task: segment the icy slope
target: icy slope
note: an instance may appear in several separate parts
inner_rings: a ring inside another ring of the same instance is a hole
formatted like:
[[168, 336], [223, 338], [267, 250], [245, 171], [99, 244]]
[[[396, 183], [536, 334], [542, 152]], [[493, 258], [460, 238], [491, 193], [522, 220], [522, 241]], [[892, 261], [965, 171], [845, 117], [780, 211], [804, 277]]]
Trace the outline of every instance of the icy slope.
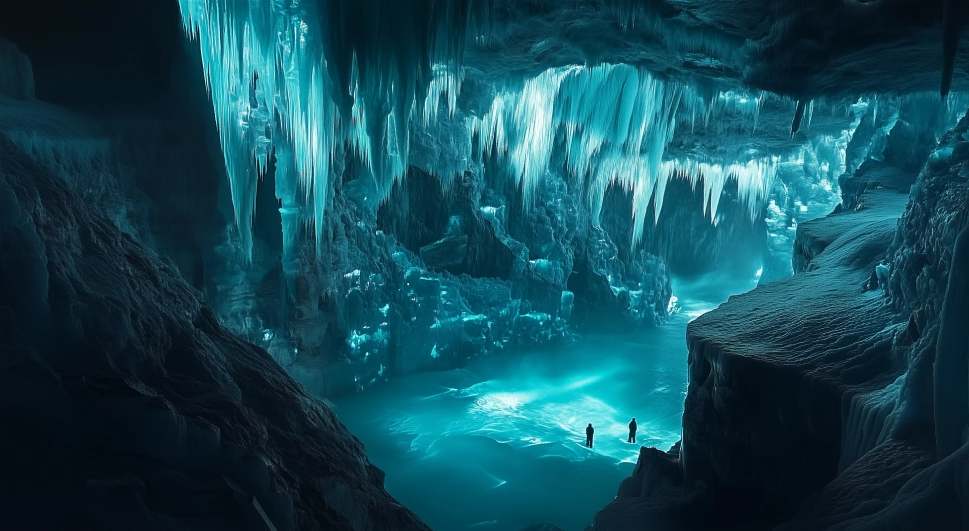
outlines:
[[[837, 474], [842, 434], [841, 411], [855, 395], [880, 389], [893, 382], [901, 372], [886, 355], [891, 338], [884, 330], [893, 321], [878, 292], [862, 293], [860, 287], [893, 237], [894, 221], [902, 202], [896, 202], [894, 211], [880, 216], [844, 214], [813, 223], [817, 232], [842, 235], [819, 244], [825, 247], [812, 261], [819, 268], [736, 297], [693, 322], [688, 331], [690, 347], [690, 385], [685, 408], [683, 440], [679, 463], [671, 463], [669, 473], [679, 482], [685, 477], [703, 481], [714, 494], [700, 502], [696, 525], [738, 525], [738, 521], [761, 529], [792, 514], [810, 491], [820, 489]], [[656, 499], [640, 498], [641, 489], [634, 489], [635, 496], [620, 498], [597, 517], [597, 529], [621, 529], [627, 515], [649, 507]], [[657, 465], [649, 465], [651, 459], [665, 462], [644, 449], [640, 475], [657, 474]], [[725, 511], [732, 503], [766, 505], [766, 509]]]
[[865, 425], [865, 433], [879, 430], [890, 435], [864, 456], [859, 452], [841, 454], [843, 471], [808, 504], [785, 530], [834, 529], [871, 530], [894, 529], [966, 529], [969, 525], [969, 446], [965, 439], [969, 416], [969, 372], [967, 354], [966, 274], [969, 269], [967, 250], [969, 191], [965, 178], [969, 155], [969, 120], [963, 119], [942, 141], [929, 158], [912, 189], [911, 198], [901, 219], [885, 265], [877, 269], [868, 286], [877, 281], [886, 291], [905, 326], [899, 326], [893, 340], [893, 356], [907, 362], [906, 376], [883, 398], [899, 397], [891, 415], [847, 416], [848, 425]]
[[634, 477], [622, 485], [619, 498], [596, 517], [596, 529], [620, 529], [641, 518], [667, 519], [671, 529], [689, 524], [701, 528], [767, 528], [793, 514], [810, 491], [819, 489], [837, 475], [842, 435], [842, 410], [855, 396], [885, 388], [903, 371], [886, 356], [892, 335], [884, 330], [892, 323], [892, 315], [885, 307], [880, 292], [861, 293], [861, 287], [894, 235], [895, 218], [904, 205], [904, 194], [879, 215], [847, 213], [812, 222], [802, 232], [840, 233], [814, 258], [815, 270], [757, 288], [696, 319], [687, 330], [690, 349], [690, 384], [685, 406], [682, 447], [677, 456], [661, 457], [654, 449], [644, 449]]
[[[965, 119], [941, 141], [922, 171], [910, 198], [901, 192], [905, 171], [890, 165], [856, 171], [857, 193], [851, 197], [852, 209], [798, 226], [795, 261], [801, 273], [734, 298], [689, 325], [690, 384], [685, 406], [682, 444], [669, 453], [644, 448], [635, 474], [621, 485], [618, 498], [597, 516], [596, 529], [624, 529], [645, 518], [662, 528], [767, 529], [789, 519], [788, 529], [954, 529], [966, 524], [967, 447], [955, 435], [966, 422], [966, 399], [965, 343], [958, 340], [964, 317], [958, 302], [962, 289], [947, 282], [948, 270], [963, 272], [950, 251], [966, 219], [965, 161], [969, 159]], [[937, 454], [932, 431], [955, 440]], [[960, 346], [942, 351], [943, 331]], [[932, 376], [932, 367], [944, 361], [954, 368]], [[944, 301], [950, 317], [938, 316]], [[894, 260], [885, 264], [889, 246]]]
[[369, 463], [360, 444], [327, 407], [308, 396], [263, 350], [242, 342], [221, 327], [200, 298], [171, 270], [105, 219], [91, 213], [60, 179], [25, 156], [6, 137], [0, 137], [0, 356], [0, 414], [4, 428], [0, 451], [16, 458], [6, 465], [0, 499], [5, 521], [14, 528], [189, 529], [427, 529], [383, 490], [383, 473]]
[[904, 203], [904, 195], [897, 194], [882, 207], [861, 213], [847, 213], [801, 225], [798, 237], [830, 242], [809, 264], [811, 271], [736, 299], [694, 322], [688, 333], [691, 355], [691, 389], [686, 402], [682, 459], [685, 474], [762, 499], [780, 516], [796, 508], [807, 493], [826, 484], [838, 471], [839, 457], [884, 436], [879, 433], [844, 433], [842, 414], [852, 410], [856, 396], [863, 405], [867, 394], [876, 394], [894, 382], [903, 369], [889, 354], [893, 316], [886, 310], [880, 292], [862, 292], [862, 285], [870, 276], [894, 232], [895, 218]]

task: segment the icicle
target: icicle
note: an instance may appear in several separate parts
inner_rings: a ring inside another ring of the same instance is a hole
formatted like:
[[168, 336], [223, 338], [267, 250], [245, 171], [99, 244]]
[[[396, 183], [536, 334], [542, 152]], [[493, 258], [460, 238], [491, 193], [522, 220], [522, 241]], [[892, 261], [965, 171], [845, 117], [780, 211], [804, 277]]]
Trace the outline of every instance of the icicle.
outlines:
[[691, 118], [701, 111], [705, 122], [725, 112], [744, 115], [756, 120], [763, 99], [743, 92], [721, 92], [708, 103], [703, 103], [696, 94], [677, 85], [658, 80], [646, 72], [624, 65], [604, 65], [591, 68], [577, 67], [550, 70], [526, 82], [521, 90], [501, 92], [495, 98], [487, 115], [469, 118], [468, 124], [478, 139], [477, 153], [504, 159], [524, 190], [526, 208], [530, 208], [546, 174], [556, 162], [553, 158], [553, 148], [558, 138], [565, 149], [565, 169], [584, 183], [594, 223], [598, 223], [603, 197], [609, 185], [618, 184], [633, 193], [633, 245], [641, 239], [648, 210], [652, 206], [656, 222], [662, 211], [668, 179], [677, 174], [687, 176], [694, 187], [703, 180], [704, 210], [714, 222], [723, 189], [728, 179], [737, 179], [740, 197], [753, 221], [771, 190], [778, 161], [772, 158], [725, 166], [692, 160], [664, 161], [666, 148], [673, 136], [679, 107], [683, 101]]
[[[372, 18], [378, 25], [367, 25], [371, 17], [357, 17], [362, 6], [345, 0], [334, 0], [347, 15], [343, 20], [328, 20], [315, 10], [321, 2], [296, 0], [266, 2], [259, 0], [179, 0], [184, 29], [199, 42], [205, 79], [211, 97], [235, 212], [235, 220], [246, 254], [251, 258], [253, 220], [258, 176], [266, 170], [274, 146], [285, 140], [287, 147], [276, 151], [278, 157], [292, 157], [278, 165], [295, 174], [299, 186], [277, 189], [278, 199], [290, 209], [305, 207], [302, 211], [303, 222], [314, 225], [317, 239], [322, 237], [331, 179], [331, 162], [335, 151], [349, 145], [375, 174], [382, 190], [389, 190], [393, 180], [405, 173], [409, 148], [408, 124], [427, 88], [435, 99], [423, 104], [426, 119], [435, 116], [440, 95], [446, 95], [449, 113], [455, 113], [460, 85], [457, 66], [471, 16], [468, 4], [427, 3], [419, 16], [443, 23], [432, 36], [431, 25], [393, 26], [398, 35], [374, 48], [365, 34], [342, 31], [348, 42], [340, 49], [330, 49], [327, 32], [342, 24], [362, 24], [360, 32], [385, 35], [389, 29], [382, 24], [395, 24], [394, 10], [409, 8], [395, 3], [382, 6], [389, 16]], [[443, 61], [426, 88], [419, 82], [431, 52]], [[416, 43], [432, 42], [432, 50], [416, 49]], [[392, 60], [380, 59], [388, 46]]]
[[[247, 253], [252, 253], [251, 229], [258, 178], [274, 151], [277, 159], [277, 194], [284, 217], [284, 261], [295, 260], [299, 223], [311, 226], [318, 240], [323, 237], [330, 192], [334, 185], [333, 159], [347, 148], [374, 174], [380, 193], [389, 191], [394, 179], [404, 174], [408, 163], [411, 121], [426, 125], [446, 119], [460, 119], [470, 128], [474, 153], [500, 161], [523, 189], [526, 208], [534, 204], [549, 172], [564, 169], [583, 186], [596, 222], [607, 186], [616, 183], [633, 194], [633, 241], [640, 239], [649, 208], [659, 217], [669, 177], [684, 175], [697, 190], [702, 179], [704, 210], [715, 221], [721, 193], [728, 179], [737, 179], [741, 200], [754, 218], [769, 191], [779, 161], [763, 158], [735, 164], [690, 160], [667, 161], [667, 148], [677, 124], [695, 129], [735, 122], [738, 116], [750, 118], [755, 131], [767, 93], [693, 90], [627, 65], [573, 66], [555, 68], [497, 93], [486, 114], [457, 117], [462, 81], [461, 56], [470, 31], [485, 41], [494, 2], [363, 2], [352, 0], [179, 0], [185, 30], [199, 42], [207, 87], [211, 95], [235, 212], [235, 221]], [[813, 139], [807, 149], [832, 171], [845, 166], [843, 149], [869, 107], [860, 102], [845, 109], [857, 118], [843, 135]], [[689, 31], [665, 32], [660, 25], [646, 28], [682, 49], [712, 58], [736, 53], [737, 46]], [[609, 0], [626, 24], [651, 25], [649, 13], [629, 0]], [[791, 130], [796, 133], [807, 110], [806, 128], [810, 128], [815, 102], [800, 101]], [[954, 94], [945, 101], [947, 123], [968, 105]], [[873, 100], [871, 114], [877, 118], [878, 99]]]
[[653, 200], [660, 210], [667, 177], [660, 172], [665, 149], [672, 136], [677, 109], [682, 95], [682, 88], [661, 81], [638, 69], [623, 65], [603, 65], [591, 68], [573, 67], [550, 70], [526, 82], [520, 92], [499, 92], [486, 116], [470, 118], [468, 123], [480, 142], [478, 151], [487, 155], [492, 146], [496, 146], [523, 187], [526, 206], [531, 205], [551, 165], [556, 138], [560, 135], [566, 147], [565, 168], [586, 183], [593, 213], [598, 212], [598, 206], [609, 184], [615, 182], [634, 192], [634, 234], [639, 238], [649, 203]]
[[802, 100], [798, 100], [796, 104], [795, 112], [791, 127], [791, 139], [794, 139], [797, 133], [799, 132], [805, 109], [805, 102]]
[[425, 127], [432, 122], [437, 121], [442, 95], [446, 98], [449, 119], [453, 119], [457, 109], [457, 100], [460, 93], [462, 81], [461, 76], [448, 66], [441, 64], [435, 64], [432, 68], [434, 75], [429, 85], [428, 92], [423, 107], [423, 123]]
[[777, 174], [777, 169], [780, 161], [779, 157], [767, 157], [742, 163], [723, 165], [697, 161], [692, 159], [678, 159], [666, 162], [663, 166], [663, 173], [669, 176], [681, 175], [687, 178], [695, 188], [699, 180], [703, 182], [703, 209], [713, 224], [716, 220], [721, 194], [729, 179], [737, 181], [739, 200], [746, 208], [751, 221], [756, 220], [760, 210], [767, 200]]
[[950, 91], [956, 57], [958, 50], [965, 10], [964, 2], [960, 0], [944, 0], [943, 9], [943, 38], [942, 49], [943, 61], [940, 88], [940, 94], [942, 98], [946, 97]]

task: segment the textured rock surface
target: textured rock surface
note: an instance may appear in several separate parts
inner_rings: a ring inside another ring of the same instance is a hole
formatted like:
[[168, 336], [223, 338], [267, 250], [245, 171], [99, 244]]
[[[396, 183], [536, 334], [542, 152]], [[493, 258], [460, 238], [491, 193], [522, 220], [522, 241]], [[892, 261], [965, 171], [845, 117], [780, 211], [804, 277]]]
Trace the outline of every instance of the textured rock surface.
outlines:
[[861, 287], [891, 241], [898, 209], [877, 217], [848, 212], [801, 226], [836, 235], [812, 258], [812, 271], [759, 287], [752, 292], [731, 298], [727, 303], [693, 321], [688, 329], [690, 379], [684, 414], [682, 447], [674, 466], [647, 453], [640, 455], [639, 495], [618, 499], [597, 516], [596, 529], [621, 529], [625, 512], [639, 512], [639, 518], [665, 520], [671, 528], [685, 525], [700, 528], [767, 528], [793, 515], [811, 491], [819, 490], [837, 475], [843, 434], [842, 410], [854, 394], [878, 389], [892, 382], [904, 369], [890, 358], [891, 333], [884, 332], [893, 321], [880, 292], [863, 292]]
[[957, 392], [940, 392], [932, 373], [941, 309], [952, 264], [952, 246], [967, 220], [966, 172], [969, 120], [963, 119], [929, 157], [906, 203], [904, 156], [884, 166], [863, 166], [852, 178], [861, 185], [849, 192], [851, 208], [799, 226], [794, 262], [799, 274], [734, 298], [690, 324], [690, 383], [684, 411], [682, 450], [666, 454], [644, 448], [635, 475], [620, 486], [618, 498], [597, 516], [596, 529], [623, 529], [638, 521], [657, 522], [658, 529], [769, 529], [783, 522], [782, 529], [962, 529], [969, 523], [968, 444], [937, 461], [934, 422], [965, 423], [963, 409], [932, 401], [966, 401], [966, 373], [941, 381]]
[[0, 137], [0, 355], [0, 414], [4, 426], [0, 451], [17, 459], [5, 466], [0, 505], [11, 527], [127, 529], [270, 529], [270, 523], [278, 529], [426, 529], [415, 516], [395, 502], [383, 488], [383, 474], [368, 462], [361, 444], [346, 430], [329, 408], [307, 395], [264, 350], [236, 339], [176, 273], [104, 218], [91, 212], [52, 172], [32, 161], [4, 137]]
[[923, 330], [927, 323], [938, 318], [949, 272], [953, 249], [958, 233], [967, 222], [969, 194], [969, 171], [966, 167], [969, 156], [969, 144], [966, 140], [967, 125], [965, 120], [943, 140], [942, 145], [930, 158], [912, 192], [912, 203], [899, 222], [899, 231], [891, 250], [891, 262], [890, 294], [893, 304], [900, 309], [914, 312], [918, 329]]

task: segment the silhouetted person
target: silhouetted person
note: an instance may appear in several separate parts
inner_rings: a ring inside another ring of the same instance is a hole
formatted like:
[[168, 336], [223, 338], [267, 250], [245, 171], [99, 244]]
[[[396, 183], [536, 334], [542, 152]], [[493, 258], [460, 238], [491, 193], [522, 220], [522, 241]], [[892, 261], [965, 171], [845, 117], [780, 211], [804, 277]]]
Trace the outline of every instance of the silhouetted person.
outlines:
[[586, 446], [592, 449], [593, 445], [593, 441], [594, 429], [591, 423], [589, 423], [586, 429], [586, 437], [587, 435]]
[[629, 436], [627, 442], [634, 443], [636, 442], [637, 423], [635, 418], [632, 419], [628, 426], [629, 428]]

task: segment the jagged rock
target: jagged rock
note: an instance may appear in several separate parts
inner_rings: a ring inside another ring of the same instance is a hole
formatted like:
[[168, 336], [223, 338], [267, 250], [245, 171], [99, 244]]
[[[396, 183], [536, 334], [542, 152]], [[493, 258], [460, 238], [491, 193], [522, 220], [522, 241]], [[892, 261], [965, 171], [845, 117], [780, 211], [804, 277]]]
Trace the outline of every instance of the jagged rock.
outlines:
[[450, 178], [446, 194], [441, 178], [411, 166], [405, 179], [395, 184], [389, 200], [381, 206], [377, 214], [377, 225], [380, 230], [393, 235], [408, 249], [419, 254], [424, 263], [434, 271], [446, 271], [456, 275], [465, 274], [478, 278], [498, 278], [506, 280], [517, 278], [521, 271], [519, 264], [522, 245], [499, 234], [497, 227], [482, 214], [478, 178], [469, 172]]
[[0, 136], [0, 353], [0, 415], [4, 428], [0, 451], [18, 457], [5, 467], [0, 500], [7, 524], [15, 528], [192, 529], [427, 529], [415, 516], [394, 501], [383, 488], [383, 473], [369, 463], [362, 447], [327, 406], [307, 394], [264, 350], [242, 341], [222, 327], [196, 291], [183, 282], [177, 272], [82, 203], [63, 182]]
[[598, 515], [596, 529], [622, 529], [620, 523], [636, 514], [638, 519], [666, 521], [667, 528], [712, 529], [766, 529], [794, 515], [812, 491], [820, 490], [838, 474], [840, 460], [844, 459], [843, 441], [853, 436], [844, 433], [842, 410], [854, 397], [883, 388], [904, 370], [888, 356], [892, 336], [883, 331], [895, 321], [892, 313], [885, 310], [880, 293], [863, 293], [857, 288], [882, 256], [894, 233], [894, 219], [904, 202], [884, 202], [885, 214], [871, 217], [848, 212], [813, 222], [804, 229], [834, 235], [813, 259], [815, 269], [735, 297], [690, 324], [687, 337], [690, 348], [690, 382], [684, 412], [683, 440], [676, 471], [670, 467], [673, 458], [650, 450], [643, 453], [632, 484], [622, 486], [627, 498], [613, 503]]
[[377, 211], [377, 227], [387, 234], [393, 235], [403, 246], [413, 252], [418, 253], [420, 249], [442, 238], [445, 234], [449, 219], [448, 206], [441, 177], [419, 170], [412, 166], [405, 177], [395, 182], [389, 198]]

